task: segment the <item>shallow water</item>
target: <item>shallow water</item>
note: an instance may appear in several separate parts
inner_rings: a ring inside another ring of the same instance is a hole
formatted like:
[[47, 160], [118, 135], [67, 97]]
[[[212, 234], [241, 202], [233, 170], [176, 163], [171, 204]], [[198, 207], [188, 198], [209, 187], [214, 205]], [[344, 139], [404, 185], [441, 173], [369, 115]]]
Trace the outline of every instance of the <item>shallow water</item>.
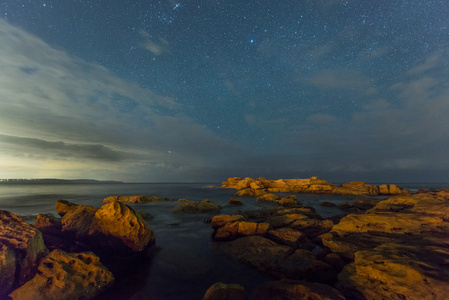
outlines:
[[[234, 196], [236, 190], [203, 188], [206, 184], [197, 183], [195, 184], [36, 184], [0, 185], [0, 209], [10, 211], [16, 214], [34, 216], [40, 213], [55, 213], [54, 208], [56, 200], [63, 199], [79, 204], [100, 207], [104, 198], [111, 195], [153, 195], [175, 199], [171, 201], [131, 205], [136, 211], [149, 212], [154, 218], [146, 219], [151, 229], [156, 233], [156, 244], [160, 249], [150, 261], [128, 266], [126, 274], [119, 276], [113, 290], [107, 295], [107, 299], [172, 299], [177, 300], [200, 299], [209, 286], [218, 281], [226, 283], [239, 283], [249, 291], [261, 284], [275, 278], [257, 271], [249, 266], [237, 262], [213, 250], [211, 246], [211, 236], [213, 229], [203, 220], [211, 217], [215, 214], [174, 215], [170, 211], [178, 204], [175, 200], [183, 198], [195, 201], [209, 199], [223, 206], [221, 213], [234, 214], [241, 210], [257, 209], [267, 206], [258, 203], [254, 197], [239, 197], [243, 202], [243, 206], [228, 207], [229, 199]], [[321, 202], [325, 201], [337, 204], [354, 200], [354, 196], [299, 194], [298, 199], [304, 206], [313, 206], [321, 216], [328, 217], [342, 212], [337, 208], [319, 206]], [[414, 191], [420, 187], [431, 188], [442, 188], [445, 184], [421, 185], [411, 184], [406, 187]], [[31, 217], [26, 220], [34, 221]]]

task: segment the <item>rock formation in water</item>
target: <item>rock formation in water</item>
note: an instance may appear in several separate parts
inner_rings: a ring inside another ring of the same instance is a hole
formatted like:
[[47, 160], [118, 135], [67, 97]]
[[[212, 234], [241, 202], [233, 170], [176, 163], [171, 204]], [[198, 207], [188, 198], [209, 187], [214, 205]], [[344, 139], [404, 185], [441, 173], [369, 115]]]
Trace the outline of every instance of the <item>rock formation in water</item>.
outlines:
[[308, 179], [287, 179], [271, 180], [263, 178], [254, 179], [249, 177], [245, 178], [234, 177], [226, 179], [228, 180], [222, 183], [222, 188], [232, 188], [237, 190], [237, 194], [241, 196], [261, 196], [269, 192], [307, 193], [339, 194], [344, 195], [385, 195], [410, 194], [407, 190], [399, 187], [393, 184], [388, 185], [384, 184], [379, 186], [364, 183], [359, 181], [344, 183], [338, 186], [316, 177], [312, 177]]

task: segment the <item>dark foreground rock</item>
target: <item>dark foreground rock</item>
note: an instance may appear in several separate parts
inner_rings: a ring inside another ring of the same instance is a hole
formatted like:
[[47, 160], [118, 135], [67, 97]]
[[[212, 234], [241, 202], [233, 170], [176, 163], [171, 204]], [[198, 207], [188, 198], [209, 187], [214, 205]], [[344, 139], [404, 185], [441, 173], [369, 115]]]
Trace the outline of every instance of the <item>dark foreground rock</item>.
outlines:
[[241, 285], [237, 284], [226, 284], [219, 282], [217, 282], [210, 287], [206, 292], [202, 300], [246, 300], [247, 296], [245, 289]]
[[379, 186], [363, 183], [365, 182], [356, 181], [342, 184], [338, 186], [316, 177], [312, 177], [308, 179], [287, 179], [271, 180], [263, 178], [254, 179], [249, 177], [245, 178], [233, 177], [222, 183], [222, 188], [232, 188], [237, 190], [237, 194], [243, 196], [262, 196], [268, 193], [278, 192], [299, 193], [314, 193], [329, 194], [352, 195], [386, 195], [411, 194], [407, 190], [399, 187], [393, 184], [384, 184]]
[[97, 256], [92, 253], [67, 253], [61, 250], [54, 250], [46, 257], [41, 262], [37, 270], [37, 274], [29, 281], [11, 293], [10, 296], [13, 300], [31, 299], [38, 300], [50, 300], [91, 299], [98, 295], [113, 283], [114, 277], [111, 272], [104, 267]]
[[6, 211], [0, 211], [0, 299], [14, 288], [22, 284], [34, 276], [37, 265], [42, 258], [48, 254], [41, 232], [31, 225], [25, 222], [16, 215]]
[[283, 280], [274, 281], [266, 283], [253, 290], [251, 294], [251, 299], [258, 300], [303, 300], [307, 299], [314, 300], [345, 300], [346, 298], [336, 289], [327, 285], [319, 283], [314, 283], [306, 281], [291, 280], [287, 279], [281, 279]]

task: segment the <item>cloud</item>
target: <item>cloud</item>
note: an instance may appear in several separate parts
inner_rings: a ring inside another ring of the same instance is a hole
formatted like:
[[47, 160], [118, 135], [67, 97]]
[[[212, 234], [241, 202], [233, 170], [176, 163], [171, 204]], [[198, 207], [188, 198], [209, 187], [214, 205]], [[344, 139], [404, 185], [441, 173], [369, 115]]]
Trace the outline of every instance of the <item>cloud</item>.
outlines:
[[370, 80], [358, 72], [357, 71], [343, 70], [324, 70], [315, 74], [310, 80], [311, 84], [320, 88], [327, 89], [345, 89], [349, 90], [370, 91], [372, 94], [372, 84]]
[[183, 114], [182, 107], [174, 99], [158, 95], [131, 82], [121, 79], [102, 66], [84, 61], [65, 52], [53, 48], [38, 38], [1, 20], [0, 21], [0, 96], [0, 178], [19, 176], [23, 170], [28, 170], [27, 177], [83, 177], [83, 170], [96, 178], [147, 181], [169, 178], [180, 180], [188, 175], [190, 171], [221, 165], [231, 153], [243, 153], [247, 150], [215, 135], [209, 130]]
[[143, 38], [143, 42], [141, 43], [141, 47], [157, 56], [167, 53], [170, 51], [170, 46], [168, 42], [164, 39], [160, 37], [156, 37], [156, 38], [152, 37], [148, 32], [142, 29], [140, 32]]

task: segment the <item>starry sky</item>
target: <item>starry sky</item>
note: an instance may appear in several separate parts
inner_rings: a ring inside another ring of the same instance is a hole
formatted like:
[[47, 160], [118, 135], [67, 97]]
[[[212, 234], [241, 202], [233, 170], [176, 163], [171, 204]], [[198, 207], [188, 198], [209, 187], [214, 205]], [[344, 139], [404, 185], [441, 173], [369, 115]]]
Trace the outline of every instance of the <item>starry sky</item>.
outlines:
[[369, 182], [449, 182], [449, 2], [445, 0], [355, 0], [253, 1], [231, 0], [201, 0], [122, 1], [99, 0], [32, 1], [0, 1], [0, 178], [89, 178], [130, 182], [221, 181], [228, 177], [305, 178], [316, 176], [334, 182], [361, 180]]

